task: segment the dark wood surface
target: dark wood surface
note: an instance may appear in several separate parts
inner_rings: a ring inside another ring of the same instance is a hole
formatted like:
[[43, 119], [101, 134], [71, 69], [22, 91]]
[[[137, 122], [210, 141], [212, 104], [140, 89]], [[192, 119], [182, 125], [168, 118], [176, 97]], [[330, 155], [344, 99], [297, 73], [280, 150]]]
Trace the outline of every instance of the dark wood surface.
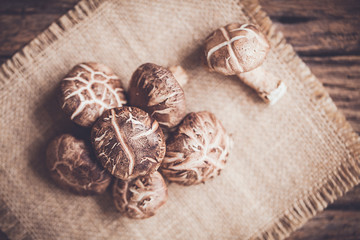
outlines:
[[[313, 72], [324, 85], [337, 106], [345, 115], [355, 130], [360, 134], [360, 0], [259, 0], [265, 10], [273, 21], [284, 34], [288, 42], [292, 44], [299, 55], [310, 67]], [[79, 0], [0, 0], [0, 64], [10, 57], [45, 29], [54, 21], [75, 5]], [[327, 209], [310, 220], [301, 228], [294, 232], [287, 240], [293, 240], [297, 239], [316, 240], [323, 239], [360, 240], [360, 185], [330, 205]], [[0, 239], [6, 239], [5, 235], [0, 232]]]

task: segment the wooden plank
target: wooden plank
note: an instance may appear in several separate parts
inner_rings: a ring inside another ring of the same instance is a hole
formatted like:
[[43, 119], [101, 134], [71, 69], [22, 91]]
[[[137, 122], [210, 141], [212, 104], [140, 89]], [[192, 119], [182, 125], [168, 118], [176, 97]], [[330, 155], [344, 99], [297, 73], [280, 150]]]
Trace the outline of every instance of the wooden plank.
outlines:
[[46, 14], [20, 15], [17, 14], [13, 15], [0, 15], [0, 56], [10, 56], [20, 49], [44, 30], [54, 21], [63, 14]]
[[360, 55], [360, 19], [358, 15], [360, 11], [360, 1], [355, 0], [335, 1], [337, 0], [325, 1], [317, 1], [307, 0], [301, 1], [301, 5], [298, 1], [289, 1], [283, 0], [273, 1], [259, 0], [263, 8], [284, 34], [286, 38], [294, 47], [297, 52], [300, 56], [326, 56], [349, 55]]
[[353, 19], [346, 19], [338, 20], [326, 19], [314, 20], [306, 22], [292, 24], [282, 23], [277, 23], [278, 28], [283, 32], [288, 42], [292, 44], [297, 52], [300, 56], [325, 56], [348, 55], [356, 55], [360, 54], [360, 18], [357, 17]]
[[287, 23], [292, 22], [305, 22], [309, 20], [318, 19], [338, 19], [351, 18], [358, 15], [360, 11], [360, 2], [357, 0], [324, 0], [320, 1], [306, 0], [296, 1], [298, 0], [259, 0], [259, 1], [264, 10], [265, 9], [267, 13], [273, 20]]
[[360, 211], [356, 212], [342, 211], [327, 210], [319, 214], [313, 218], [305, 225], [292, 234], [286, 240], [319, 240], [323, 239], [330, 240], [359, 240], [360, 232]]
[[357, 133], [360, 133], [360, 60], [360, 55], [355, 55], [353, 56], [344, 56], [322, 57], [302, 57], [305, 63], [307, 63], [312, 71], [322, 83], [334, 101], [336, 105], [345, 116]]
[[68, 10], [74, 6], [79, 0], [31, 0], [33, 1], [25, 0], [11, 0], [13, 1], [5, 0], [0, 0], [0, 15], [14, 15], [21, 14], [19, 15], [40, 14], [44, 13], [49, 14], [64, 14]]
[[354, 211], [357, 215], [357, 212], [360, 212], [360, 185], [357, 186], [342, 197], [338, 199], [332, 204], [328, 206], [326, 210], [330, 210], [349, 211]]
[[76, 4], [80, 0], [31, 0], [33, 1], [25, 0], [15, 0], [17, 1], [0, 0], [0, 65], [6, 60], [8, 56], [11, 56], [48, 27], [51, 23], [59, 18]]

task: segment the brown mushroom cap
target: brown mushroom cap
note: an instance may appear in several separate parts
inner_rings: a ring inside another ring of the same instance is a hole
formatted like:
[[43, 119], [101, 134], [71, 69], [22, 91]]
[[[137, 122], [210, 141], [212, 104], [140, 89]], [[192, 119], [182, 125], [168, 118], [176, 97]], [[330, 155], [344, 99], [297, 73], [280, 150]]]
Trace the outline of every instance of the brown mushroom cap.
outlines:
[[168, 139], [167, 146], [166, 155], [161, 166], [161, 171], [168, 180], [184, 185], [190, 185], [202, 183], [211, 178], [220, 174], [226, 163], [229, 152], [230, 144], [230, 139], [220, 121], [211, 113], [204, 111], [203, 112], [191, 113], [187, 115], [175, 133]]
[[130, 181], [125, 181], [118, 179], [115, 182], [113, 188], [113, 199], [116, 207], [121, 213], [125, 214], [130, 218], [142, 219], [147, 218], [153, 216], [158, 209], [164, 204], [166, 203], [168, 195], [167, 191], [167, 187], [165, 183], [163, 178], [159, 172], [155, 171], [149, 175], [143, 176]]
[[98, 164], [83, 140], [80, 140], [68, 134], [63, 134], [52, 141], [48, 146], [46, 156], [47, 154], [46, 163], [51, 176], [61, 187], [83, 195], [92, 194], [98, 194], [103, 193], [111, 182], [111, 175]]
[[164, 136], [162, 131], [159, 127], [158, 122], [149, 116], [149, 114], [135, 107], [124, 107], [107, 110], [94, 125], [91, 132], [92, 143], [97, 157], [104, 167], [114, 176], [123, 180], [127, 180], [153, 172], [158, 169], [164, 157], [166, 148]]
[[161, 126], [171, 128], [177, 125], [185, 115], [186, 108], [184, 91], [183, 90], [169, 69], [151, 63], [147, 63], [142, 65], [136, 70], [132, 76], [128, 92], [130, 105], [138, 107], [144, 110], [157, 120]]
[[85, 127], [91, 127], [94, 122], [98, 119], [105, 110], [116, 107], [120, 107], [127, 103], [121, 81], [110, 68], [102, 64], [90, 62], [76, 65], [61, 82], [60, 87], [60, 92], [59, 101], [64, 112], [76, 123]]
[[205, 56], [206, 62], [210, 70], [218, 72], [227, 75], [233, 75], [253, 70], [262, 64], [270, 48], [269, 44], [266, 38], [257, 27], [251, 24], [247, 24], [231, 23], [214, 31], [206, 40], [205, 45]]

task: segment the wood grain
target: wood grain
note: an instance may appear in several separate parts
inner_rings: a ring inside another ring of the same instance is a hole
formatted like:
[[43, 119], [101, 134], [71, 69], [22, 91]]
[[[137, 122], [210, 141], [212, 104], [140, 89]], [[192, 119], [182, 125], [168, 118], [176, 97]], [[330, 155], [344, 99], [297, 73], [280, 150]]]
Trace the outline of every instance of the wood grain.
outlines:
[[[343, 112], [355, 130], [360, 134], [360, 17], [360, 0], [321, 0], [317, 1], [309, 0], [259, 0], [265, 10], [300, 56], [310, 67], [313, 72], [323, 84], [339, 109]], [[10, 57], [17, 51], [44, 30], [54, 21], [75, 5], [79, 0], [0, 0], [0, 64]], [[330, 205], [324, 212], [320, 213], [291, 235], [287, 240], [295, 240], [304, 239], [308, 240], [331, 239], [338, 239], [347, 240], [360, 239], [360, 186], [357, 187]], [[6, 239], [6, 236], [0, 233], [0, 239]]]

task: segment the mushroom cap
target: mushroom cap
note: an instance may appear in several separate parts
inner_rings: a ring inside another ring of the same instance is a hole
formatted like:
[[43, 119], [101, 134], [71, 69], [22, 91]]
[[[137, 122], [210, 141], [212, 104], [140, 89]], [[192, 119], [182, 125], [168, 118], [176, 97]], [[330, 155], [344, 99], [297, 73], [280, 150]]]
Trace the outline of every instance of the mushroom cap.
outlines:
[[203, 112], [191, 113], [187, 115], [175, 133], [168, 138], [166, 154], [161, 166], [161, 171], [168, 180], [184, 185], [190, 185], [202, 183], [220, 174], [226, 163], [229, 152], [230, 144], [230, 139], [220, 121], [211, 113], [204, 111]]
[[118, 179], [115, 182], [113, 186], [113, 199], [116, 207], [121, 213], [126, 214], [129, 218], [142, 219], [147, 218], [153, 216], [160, 207], [166, 203], [168, 196], [167, 187], [163, 178], [159, 172], [155, 171], [149, 175], [143, 176], [130, 181], [125, 181]]
[[107, 169], [114, 176], [123, 180], [129, 180], [156, 171], [160, 165], [164, 157], [166, 148], [164, 135], [156, 120], [150, 117], [148, 113], [136, 107], [123, 107], [121, 108], [116, 108], [105, 111], [92, 128], [91, 135], [92, 142], [96, 156], [106, 170]]
[[46, 156], [46, 163], [52, 177], [61, 187], [83, 195], [103, 193], [111, 182], [111, 175], [99, 165], [83, 140], [80, 140], [68, 134], [64, 134], [57, 137], [48, 145]]
[[266, 38], [255, 25], [249, 24], [231, 23], [214, 31], [205, 41], [205, 57], [207, 65], [211, 71], [215, 71], [227, 75], [234, 75], [236, 74], [250, 71], [256, 68], [262, 64], [270, 48], [269, 43]]
[[186, 113], [185, 95], [183, 90], [169, 69], [150, 63], [146, 63], [137, 68], [137, 69], [132, 76], [128, 92], [130, 105], [138, 107], [144, 110], [157, 120], [161, 126], [171, 128], [180, 123]]
[[89, 62], [76, 65], [66, 76], [61, 82], [60, 87], [60, 92], [59, 101], [62, 109], [74, 122], [84, 127], [91, 127], [96, 120], [100, 117], [104, 110], [116, 107], [120, 107], [127, 103], [121, 81], [110, 68], [100, 63]]

